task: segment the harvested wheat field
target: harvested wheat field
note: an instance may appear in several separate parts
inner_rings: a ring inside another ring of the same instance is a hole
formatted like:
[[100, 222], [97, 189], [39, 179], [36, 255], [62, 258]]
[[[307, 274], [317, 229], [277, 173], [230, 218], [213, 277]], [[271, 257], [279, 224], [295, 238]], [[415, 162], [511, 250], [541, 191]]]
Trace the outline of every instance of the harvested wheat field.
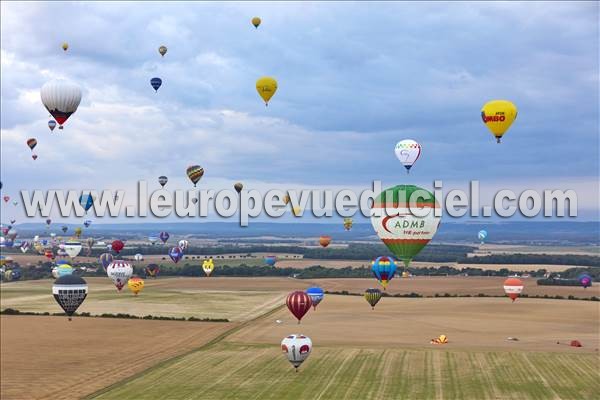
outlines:
[[24, 316], [1, 316], [1, 396], [2, 400], [67, 399], [79, 398], [141, 371], [157, 363], [201, 346], [234, 326], [232, 323], [221, 323], [85, 318], [74, 318], [71, 322], [62, 317]]
[[[172, 317], [223, 318], [233, 321], [243, 321], [251, 319], [282, 303], [286, 293], [285, 289], [275, 290], [273, 285], [267, 284], [265, 289], [258, 288], [254, 290], [237, 290], [236, 285], [230, 285], [227, 280], [221, 279], [219, 283], [208, 289], [199, 284], [210, 279], [201, 278], [146, 279], [144, 289], [138, 296], [134, 296], [126, 287], [119, 293], [108, 278], [86, 278], [89, 288], [88, 296], [77, 312], [88, 312], [94, 315], [106, 313], [124, 313], [139, 316], [151, 315]], [[0, 302], [3, 309], [10, 308], [33, 312], [61, 312], [52, 295], [52, 280], [39, 280], [2, 283]]]
[[[289, 333], [300, 332], [314, 338], [323, 346], [387, 347], [417, 348], [430, 347], [429, 340], [441, 334], [447, 335], [451, 342], [444, 349], [539, 351], [598, 354], [600, 331], [600, 316], [597, 302], [536, 299], [519, 299], [514, 303], [506, 298], [382, 298], [373, 311], [362, 296], [347, 296], [327, 295], [316, 310], [310, 310], [299, 324], [290, 312], [285, 308], [230, 335], [226, 340], [240, 344], [257, 343], [265, 344], [276, 343]], [[580, 340], [585, 347], [573, 348], [566, 345], [572, 339]], [[506, 341], [507, 337], [517, 337], [520, 341]]]

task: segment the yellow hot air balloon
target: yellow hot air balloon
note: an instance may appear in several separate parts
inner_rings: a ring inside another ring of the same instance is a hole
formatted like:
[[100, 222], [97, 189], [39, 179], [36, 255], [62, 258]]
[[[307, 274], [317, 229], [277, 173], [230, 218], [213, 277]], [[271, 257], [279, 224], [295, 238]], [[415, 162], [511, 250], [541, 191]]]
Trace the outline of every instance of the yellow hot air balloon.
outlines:
[[62, 45], [63, 52], [64, 51], [66, 52], [67, 51], [69, 46], [67, 42], [64, 42]]
[[517, 107], [512, 102], [505, 100], [493, 100], [486, 103], [481, 110], [481, 116], [484, 123], [491, 132], [497, 138], [497, 143], [501, 143], [501, 138], [510, 127], [516, 118], [517, 116]]
[[164, 56], [167, 52], [167, 47], [163, 45], [161, 45], [158, 50], [161, 55], [161, 56], [165, 57]]
[[128, 288], [133, 292], [136, 297], [140, 291], [141, 292], [144, 287], [144, 280], [139, 277], [133, 277], [128, 280]]
[[209, 260], [204, 260], [202, 266], [202, 268], [205, 273], [207, 277], [209, 277], [213, 271], [215, 266], [214, 267], [214, 262], [212, 258], [207, 259]]
[[268, 102], [275, 93], [278, 87], [277, 82], [274, 78], [270, 77], [262, 77], [257, 80], [256, 84], [256, 88], [259, 94], [264, 101], [266, 106], [268, 106]]
[[256, 17], [252, 18], [252, 24], [253, 24], [255, 28], [259, 28], [258, 27], [261, 23], [261, 19], [259, 17]]

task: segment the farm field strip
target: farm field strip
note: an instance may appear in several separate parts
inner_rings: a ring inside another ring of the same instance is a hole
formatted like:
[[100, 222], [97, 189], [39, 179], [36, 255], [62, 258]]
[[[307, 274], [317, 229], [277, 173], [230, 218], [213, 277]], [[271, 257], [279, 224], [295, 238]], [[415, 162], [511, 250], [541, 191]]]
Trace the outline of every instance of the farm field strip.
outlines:
[[594, 354], [560, 354], [556, 353], [447, 351], [442, 349], [410, 350], [393, 348], [383, 349], [367, 349], [347, 347], [315, 347], [312, 354], [297, 373], [280, 353], [278, 342], [268, 346], [221, 342], [209, 348], [195, 352], [151, 371], [99, 395], [96, 399], [134, 398], [139, 399], [163, 398], [176, 399], [314, 399], [367, 398], [388, 399], [411, 398], [427, 399], [431, 398], [490, 399], [552, 398], [575, 399], [591, 398], [600, 391], [599, 358]]

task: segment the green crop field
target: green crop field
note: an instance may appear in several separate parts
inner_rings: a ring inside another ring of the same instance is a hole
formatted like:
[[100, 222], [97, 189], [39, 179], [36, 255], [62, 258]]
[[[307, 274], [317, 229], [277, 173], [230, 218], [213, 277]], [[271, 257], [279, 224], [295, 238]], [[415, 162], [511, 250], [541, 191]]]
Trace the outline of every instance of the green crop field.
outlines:
[[449, 351], [441, 349], [414, 350], [390, 349], [382, 350], [338, 347], [316, 348], [296, 374], [277, 346], [233, 344], [222, 342], [151, 369], [129, 381], [112, 387], [92, 398], [101, 399], [254, 399], [433, 399], [437, 398], [452, 399], [591, 399], [600, 393], [599, 357], [595, 354], [571, 354], [524, 352], [487, 352]]

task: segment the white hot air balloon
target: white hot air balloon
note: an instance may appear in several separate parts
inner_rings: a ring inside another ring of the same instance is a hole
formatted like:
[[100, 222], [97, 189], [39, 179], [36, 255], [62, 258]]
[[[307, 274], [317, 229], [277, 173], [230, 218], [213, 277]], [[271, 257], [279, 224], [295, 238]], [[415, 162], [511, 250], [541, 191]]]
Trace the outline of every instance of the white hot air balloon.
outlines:
[[189, 246], [189, 242], [186, 240], [180, 240], [178, 243], [178, 247], [180, 247], [183, 251], [187, 250], [188, 246]]
[[66, 121], [77, 109], [81, 101], [82, 95], [81, 88], [75, 83], [62, 79], [50, 81], [43, 85], [40, 92], [41, 98], [43, 104], [59, 125], [59, 129], [62, 129], [63, 125]]
[[407, 174], [408, 173], [421, 154], [421, 145], [417, 142], [411, 139], [407, 139], [399, 141], [396, 145], [395, 150], [396, 156], [407, 170]]
[[62, 247], [66, 253], [70, 258], [75, 258], [81, 252], [82, 248], [83, 247], [81, 242], [77, 241], [67, 241]]
[[134, 258], [136, 262], [144, 261], [143, 260], [144, 258], [142, 254], [138, 253], [134, 255]]
[[111, 278], [117, 289], [119, 292], [126, 285], [129, 279], [133, 273], [133, 269], [130, 263], [128, 263], [122, 260], [116, 260], [111, 262], [106, 269], [108, 277]]
[[282, 351], [296, 370], [306, 359], [310, 354], [312, 350], [312, 342], [310, 338], [301, 334], [293, 334], [284, 338], [281, 343], [281, 347]]

